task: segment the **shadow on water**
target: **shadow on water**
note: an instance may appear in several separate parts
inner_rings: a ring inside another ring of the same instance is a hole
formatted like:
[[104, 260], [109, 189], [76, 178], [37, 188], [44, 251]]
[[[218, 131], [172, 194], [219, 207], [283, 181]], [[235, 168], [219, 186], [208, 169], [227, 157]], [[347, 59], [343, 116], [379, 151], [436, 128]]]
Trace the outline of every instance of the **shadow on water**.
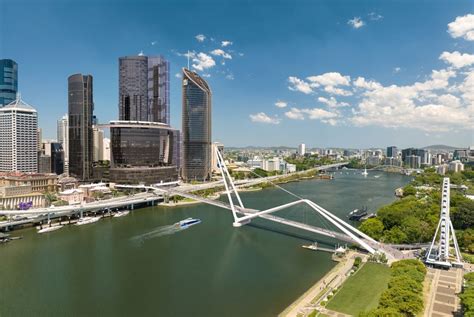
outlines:
[[319, 240], [309, 236], [287, 231], [280, 229], [270, 227], [261, 225], [260, 224], [251, 223], [246, 225], [249, 226], [268, 231], [280, 234], [309, 242], [314, 243], [312, 242], [317, 242], [318, 244], [323, 245], [330, 247], [331, 247], [335, 246], [326, 241]]

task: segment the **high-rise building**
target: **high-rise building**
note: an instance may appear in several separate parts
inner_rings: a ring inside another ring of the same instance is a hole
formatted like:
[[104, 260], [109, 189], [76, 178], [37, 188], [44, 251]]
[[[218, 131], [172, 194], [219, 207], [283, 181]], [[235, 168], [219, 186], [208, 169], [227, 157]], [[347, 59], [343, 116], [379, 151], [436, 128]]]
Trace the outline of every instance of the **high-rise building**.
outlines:
[[103, 149], [104, 131], [101, 129], [95, 126], [94, 128], [93, 126], [93, 160], [94, 162], [101, 161], [103, 158]]
[[182, 176], [185, 181], [197, 180], [202, 181], [210, 179], [211, 175], [211, 102], [212, 94], [207, 82], [196, 73], [183, 67], [182, 86], [182, 126], [183, 148]]
[[16, 96], [18, 91], [18, 66], [16, 62], [10, 59], [0, 59], [0, 107], [8, 104], [16, 100]]
[[421, 157], [416, 155], [409, 155], [406, 157], [405, 164], [407, 165], [411, 168], [415, 169], [419, 169], [421, 166]]
[[61, 119], [57, 121], [57, 138], [58, 142], [62, 145], [63, 153], [64, 153], [63, 158], [63, 172], [67, 175], [69, 175], [69, 131], [68, 116], [66, 113]]
[[18, 96], [16, 100], [1, 108], [0, 109], [0, 171], [7, 172], [11, 171], [28, 172], [36, 173], [38, 169], [37, 118], [37, 111], [25, 102]]
[[128, 56], [119, 58], [119, 119], [129, 121], [151, 121], [169, 124], [169, 62], [161, 56], [151, 57], [141, 54], [137, 56]]
[[299, 145], [298, 150], [298, 155], [303, 156], [304, 156], [306, 152], [306, 148], [304, 143], [303, 143]]
[[390, 158], [397, 158], [399, 153], [398, 148], [395, 146], [391, 146], [387, 147], [387, 157]]
[[88, 180], [92, 175], [93, 149], [93, 144], [92, 121], [94, 105], [93, 100], [93, 78], [91, 75], [73, 74], [68, 79], [68, 116], [69, 131], [68, 135], [69, 139], [69, 152], [68, 156], [69, 162], [69, 171], [70, 175], [83, 180]]
[[103, 155], [102, 160], [105, 161], [110, 161], [110, 157], [111, 153], [110, 148], [110, 139], [108, 138], [104, 138], [103, 141]]
[[136, 184], [140, 183], [153, 184], [164, 182], [178, 181], [178, 174], [179, 140], [175, 136], [180, 132], [165, 124], [154, 122], [111, 121], [110, 126], [111, 139], [110, 144], [110, 181], [125, 184]]

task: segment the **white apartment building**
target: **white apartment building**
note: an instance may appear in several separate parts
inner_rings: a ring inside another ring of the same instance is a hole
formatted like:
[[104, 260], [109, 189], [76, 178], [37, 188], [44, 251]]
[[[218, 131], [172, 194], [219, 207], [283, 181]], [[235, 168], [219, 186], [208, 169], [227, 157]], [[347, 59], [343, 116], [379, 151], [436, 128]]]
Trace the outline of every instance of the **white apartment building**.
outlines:
[[306, 147], [304, 143], [303, 143], [299, 145], [298, 150], [298, 155], [303, 156], [305, 155], [306, 151]]
[[69, 176], [69, 131], [68, 116], [66, 113], [61, 119], [57, 121], [57, 138], [58, 142], [62, 145], [64, 153], [64, 173]]
[[0, 171], [6, 172], [15, 171], [36, 173], [38, 169], [38, 153], [37, 132], [38, 128], [37, 117], [37, 111], [21, 99], [19, 95], [17, 99], [4, 107], [0, 108]]
[[457, 173], [455, 172], [460, 172], [464, 170], [464, 164], [459, 161], [460, 160], [456, 160], [451, 162], [450, 162], [448, 166], [448, 170]]

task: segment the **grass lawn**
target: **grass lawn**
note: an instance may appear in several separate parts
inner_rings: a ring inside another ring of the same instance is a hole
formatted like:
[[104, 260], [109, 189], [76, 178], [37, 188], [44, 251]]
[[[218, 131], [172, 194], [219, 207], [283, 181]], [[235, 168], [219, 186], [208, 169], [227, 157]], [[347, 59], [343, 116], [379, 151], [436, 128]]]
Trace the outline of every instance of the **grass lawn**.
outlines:
[[360, 270], [346, 280], [342, 287], [330, 301], [325, 305], [328, 309], [357, 316], [360, 312], [372, 309], [377, 307], [381, 293], [387, 288], [387, 284], [390, 277], [390, 270], [388, 266], [380, 264], [370, 263], [366, 263]]

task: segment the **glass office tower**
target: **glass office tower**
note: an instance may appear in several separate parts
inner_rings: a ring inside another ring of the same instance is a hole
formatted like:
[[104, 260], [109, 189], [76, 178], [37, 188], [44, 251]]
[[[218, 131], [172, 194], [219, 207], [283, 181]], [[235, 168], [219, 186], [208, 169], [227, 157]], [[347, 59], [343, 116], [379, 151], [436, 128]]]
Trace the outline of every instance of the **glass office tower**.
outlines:
[[94, 104], [93, 101], [93, 78], [91, 75], [73, 74], [68, 79], [68, 96], [69, 150], [69, 174], [81, 180], [89, 180], [92, 176], [93, 150], [93, 137], [92, 124]]
[[16, 62], [10, 59], [0, 59], [0, 107], [4, 106], [16, 100], [16, 96], [18, 91], [18, 66]]
[[128, 56], [119, 58], [119, 119], [127, 121], [149, 121], [169, 124], [169, 62], [161, 56], [152, 57], [141, 55], [136, 56]]
[[196, 73], [183, 67], [182, 94], [182, 133], [183, 147], [182, 178], [186, 181], [190, 181], [194, 180], [203, 181], [210, 179], [211, 175], [211, 102], [212, 94], [207, 82]]

